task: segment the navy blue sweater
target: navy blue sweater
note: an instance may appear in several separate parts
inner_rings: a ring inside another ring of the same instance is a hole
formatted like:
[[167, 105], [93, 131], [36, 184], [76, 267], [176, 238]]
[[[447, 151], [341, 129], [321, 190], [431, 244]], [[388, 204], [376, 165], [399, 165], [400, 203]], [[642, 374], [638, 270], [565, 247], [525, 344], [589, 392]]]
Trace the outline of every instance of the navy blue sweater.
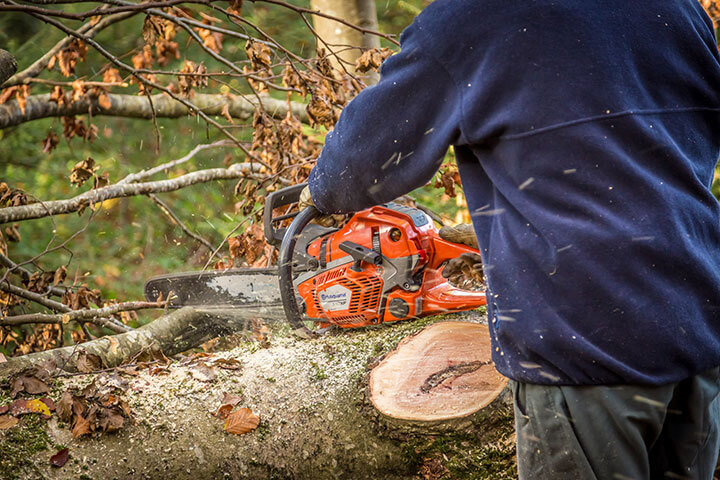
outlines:
[[500, 372], [518, 381], [546, 384], [665, 384], [720, 365], [720, 207], [709, 191], [720, 148], [720, 62], [711, 23], [696, 0], [606, 0], [600, 4], [571, 0], [435, 0], [401, 36], [402, 50], [384, 63], [380, 83], [360, 93], [345, 109], [310, 176], [310, 190], [317, 207], [326, 212], [351, 212], [391, 200], [425, 184], [436, 171], [447, 148], [453, 145], [483, 258], [488, 286], [488, 309], [495, 364]]

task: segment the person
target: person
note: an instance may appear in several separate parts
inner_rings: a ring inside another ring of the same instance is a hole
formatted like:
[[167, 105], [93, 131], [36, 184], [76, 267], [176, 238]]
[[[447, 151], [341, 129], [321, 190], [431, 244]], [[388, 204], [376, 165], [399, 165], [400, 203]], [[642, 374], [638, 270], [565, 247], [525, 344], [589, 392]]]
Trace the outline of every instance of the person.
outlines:
[[515, 405], [519, 477], [523, 479], [622, 479], [675, 478], [712, 479], [719, 446], [720, 403], [720, 208], [710, 189], [720, 149], [720, 62], [712, 23], [696, 0], [607, 0], [600, 3], [569, 0], [435, 0], [402, 32], [401, 51], [384, 62], [379, 83], [361, 92], [345, 108], [308, 179], [310, 199], [322, 213], [348, 213], [386, 202], [426, 184], [437, 170], [448, 147], [453, 146], [486, 275], [488, 320], [496, 369], [511, 379]]

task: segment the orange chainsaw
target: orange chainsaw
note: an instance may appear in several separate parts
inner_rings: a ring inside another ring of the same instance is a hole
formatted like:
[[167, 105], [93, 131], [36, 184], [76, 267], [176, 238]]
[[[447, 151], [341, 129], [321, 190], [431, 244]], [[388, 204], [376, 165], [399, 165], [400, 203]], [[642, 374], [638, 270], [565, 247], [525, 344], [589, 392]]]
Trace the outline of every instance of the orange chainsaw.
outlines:
[[[342, 228], [326, 228], [310, 222], [321, 213], [314, 207], [273, 217], [273, 212], [277, 209], [297, 202], [305, 183], [274, 192], [267, 197], [264, 215], [264, 233], [268, 242], [279, 247], [278, 268], [244, 268], [219, 271], [186, 273], [155, 277], [147, 282], [144, 293], [148, 299], [171, 298], [171, 306], [191, 305], [259, 309], [282, 305], [286, 318], [295, 332], [301, 335], [312, 334], [305, 323], [310, 321], [320, 328], [335, 326], [343, 328], [360, 327], [416, 318], [429, 315], [473, 309], [486, 304], [484, 292], [464, 290], [452, 286], [442, 275], [442, 269], [447, 261], [467, 252], [478, 253], [476, 249], [442, 240], [430, 217], [421, 210], [393, 203], [372, 207], [354, 214]], [[286, 228], [280, 228], [281, 224], [291, 218], [293, 222]]]

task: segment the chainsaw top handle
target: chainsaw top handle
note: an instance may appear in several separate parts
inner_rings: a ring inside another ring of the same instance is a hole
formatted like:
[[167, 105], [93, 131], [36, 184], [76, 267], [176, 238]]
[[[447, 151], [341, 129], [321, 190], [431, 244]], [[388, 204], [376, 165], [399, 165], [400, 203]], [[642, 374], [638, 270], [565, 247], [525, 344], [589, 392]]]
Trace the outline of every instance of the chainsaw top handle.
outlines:
[[314, 334], [302, 323], [302, 316], [299, 309], [293, 283], [293, 253], [295, 249], [298, 238], [307, 225], [314, 219], [321, 215], [318, 209], [313, 206], [309, 206], [296, 215], [289, 227], [285, 231], [279, 251], [278, 267], [280, 292], [284, 311], [288, 321], [296, 335], [305, 338], [310, 338]]
[[276, 247], [279, 247], [284, 237], [285, 229], [281, 228], [275, 228], [275, 224], [297, 215], [297, 213], [289, 213], [281, 216], [273, 217], [273, 210], [277, 208], [292, 204], [298, 202], [301, 192], [307, 186], [307, 182], [286, 187], [271, 193], [266, 198], [263, 221], [264, 227], [264, 234], [268, 243]]

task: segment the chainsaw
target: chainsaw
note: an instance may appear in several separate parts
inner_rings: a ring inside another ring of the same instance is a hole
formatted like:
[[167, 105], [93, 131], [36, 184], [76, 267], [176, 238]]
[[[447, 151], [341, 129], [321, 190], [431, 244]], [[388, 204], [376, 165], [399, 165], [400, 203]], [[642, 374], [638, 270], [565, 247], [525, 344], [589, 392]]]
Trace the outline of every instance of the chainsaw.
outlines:
[[[300, 184], [276, 191], [267, 196], [263, 219], [265, 237], [268, 243], [279, 248], [278, 268], [244, 268], [165, 275], [152, 278], [145, 284], [145, 297], [151, 301], [166, 299], [171, 307], [193, 306], [254, 309], [281, 306], [293, 331], [302, 336], [310, 336], [329, 327], [354, 328], [412, 319], [435, 314], [473, 309], [486, 304], [485, 293], [481, 291], [463, 290], [451, 285], [442, 275], [442, 269], [447, 261], [467, 252], [479, 253], [474, 248], [442, 240], [430, 217], [419, 209], [393, 203], [372, 207], [354, 214], [342, 228], [330, 228], [311, 223], [321, 213], [314, 207], [274, 216], [276, 210], [296, 203], [305, 184]], [[282, 227], [290, 218], [292, 222], [286, 228]]]

